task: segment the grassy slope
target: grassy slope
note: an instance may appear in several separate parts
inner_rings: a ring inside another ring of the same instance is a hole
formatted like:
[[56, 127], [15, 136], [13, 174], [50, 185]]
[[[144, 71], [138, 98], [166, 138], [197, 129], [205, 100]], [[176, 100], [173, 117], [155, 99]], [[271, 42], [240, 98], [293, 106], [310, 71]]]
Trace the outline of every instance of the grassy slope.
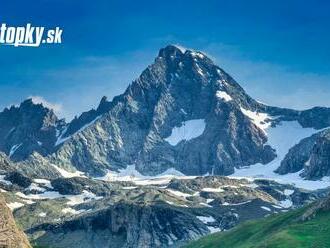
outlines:
[[324, 212], [320, 213], [312, 220], [304, 222], [296, 222], [297, 219], [305, 209], [299, 209], [301, 210], [292, 211], [284, 214], [274, 215], [262, 220], [246, 222], [227, 232], [221, 233], [216, 233], [205, 237], [188, 245], [189, 248], [262, 248], [290, 248], [294, 247], [305, 248], [330, 248], [330, 212]]

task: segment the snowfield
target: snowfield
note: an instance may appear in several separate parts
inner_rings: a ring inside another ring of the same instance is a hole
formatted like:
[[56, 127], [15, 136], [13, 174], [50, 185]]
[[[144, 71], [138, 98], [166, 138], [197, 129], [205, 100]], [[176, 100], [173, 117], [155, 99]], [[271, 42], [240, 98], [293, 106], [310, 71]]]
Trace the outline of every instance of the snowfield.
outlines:
[[216, 96], [226, 102], [231, 101], [232, 99], [232, 97], [226, 93], [227, 92], [221, 91], [220, 90], [216, 92]]
[[102, 177], [98, 177], [94, 179], [108, 181], [131, 181], [135, 183], [137, 185], [164, 185], [169, 183], [171, 179], [176, 178], [183, 178], [192, 179], [196, 177], [197, 176], [186, 176], [182, 173], [178, 171], [173, 168], [171, 168], [160, 174], [156, 176], [145, 176], [136, 170], [135, 165], [128, 165], [127, 168], [123, 169], [118, 172], [110, 171], [108, 171], [106, 175]]
[[258, 163], [245, 168], [235, 169], [235, 172], [229, 177], [238, 178], [243, 178], [254, 179], [259, 178], [275, 180], [279, 183], [286, 184], [291, 184], [299, 188], [303, 188], [309, 190], [314, 190], [329, 187], [330, 185], [330, 180], [325, 179], [317, 181], [305, 180], [298, 175], [303, 171], [295, 173], [291, 173], [284, 175], [280, 175], [274, 172], [280, 165], [285, 156], [288, 152], [290, 148], [299, 143], [302, 139], [310, 136], [315, 133], [321, 131], [310, 128], [304, 128], [296, 121], [287, 121], [279, 124], [275, 127], [266, 127], [264, 131], [267, 131], [268, 142], [266, 143], [276, 150], [277, 157], [272, 161], [265, 165]]
[[180, 141], [186, 140], [187, 141], [202, 135], [205, 129], [205, 123], [204, 119], [198, 119], [194, 120], [190, 120], [183, 123], [181, 127], [174, 127], [170, 136], [164, 139], [168, 142], [173, 146], [177, 145]]
[[[268, 114], [254, 112], [247, 110], [242, 111], [259, 127], [267, 134], [268, 140], [267, 144], [276, 150], [277, 157], [269, 163], [264, 165], [259, 163], [240, 169], [235, 169], [235, 172], [228, 177], [235, 178], [244, 178], [250, 181], [253, 187], [253, 179], [266, 179], [273, 180], [282, 184], [290, 184], [296, 187], [311, 190], [322, 189], [330, 186], [330, 177], [325, 177], [321, 180], [316, 181], [306, 180], [299, 175], [302, 171], [295, 173], [290, 173], [283, 176], [273, 172], [279, 167], [281, 162], [290, 149], [304, 138], [308, 137], [315, 133], [321, 131], [310, 128], [302, 128], [300, 124], [296, 121], [286, 121], [279, 124], [275, 127], [270, 127], [270, 122], [265, 121], [271, 118]], [[136, 170], [135, 165], [130, 165], [118, 172], [109, 171], [106, 175], [96, 179], [108, 181], [131, 181], [138, 185], [164, 185], [174, 178], [194, 178], [197, 176], [186, 176], [180, 172], [172, 168], [156, 176], [144, 176]], [[197, 137], [203, 133], [205, 126], [204, 119], [187, 121], [185, 126], [174, 128], [170, 137], [166, 138], [173, 146], [182, 140], [188, 140]], [[220, 192], [222, 189], [213, 189], [205, 188], [204, 191]], [[283, 193], [290, 196], [293, 192], [288, 190]], [[198, 131], [193, 132], [194, 129]]]
[[241, 112], [249, 118], [255, 125], [266, 133], [266, 129], [270, 127], [271, 123], [270, 121], [266, 121], [272, 119], [272, 117], [265, 113], [258, 112], [254, 112], [243, 108], [241, 106]]

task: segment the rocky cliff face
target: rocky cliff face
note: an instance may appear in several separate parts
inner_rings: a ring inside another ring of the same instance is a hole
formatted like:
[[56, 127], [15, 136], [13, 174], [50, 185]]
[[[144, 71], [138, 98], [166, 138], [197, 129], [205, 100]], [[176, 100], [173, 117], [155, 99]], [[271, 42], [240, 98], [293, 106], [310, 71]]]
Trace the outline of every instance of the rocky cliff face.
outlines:
[[317, 179], [321, 178], [325, 176], [330, 176], [330, 129], [328, 129], [328, 130], [319, 135], [312, 149], [309, 159], [306, 161], [304, 169], [304, 176], [309, 179]]
[[237, 82], [202, 53], [188, 50], [184, 51], [174, 46], [168, 46], [160, 51], [153, 64], [148, 67], [137, 80], [132, 83], [123, 94], [115, 98], [110, 102], [103, 98], [98, 108], [85, 113], [73, 121], [64, 135], [65, 141], [51, 157], [50, 161], [60, 167], [70, 170], [79, 170], [95, 176], [102, 175], [108, 170], [117, 170], [133, 163], [141, 174], [153, 175], [161, 173], [170, 168], [174, 168], [187, 175], [201, 175], [208, 174], [228, 175], [234, 172], [234, 168], [240, 168], [257, 163], [266, 164], [275, 158], [276, 153], [267, 142], [266, 127], [276, 125], [284, 121], [297, 121], [303, 127], [323, 128], [330, 125], [330, 110], [326, 108], [315, 108], [304, 111], [298, 111], [267, 106], [257, 102], [246, 94]]
[[0, 246], [2, 247], [15, 248], [31, 248], [31, 246], [28, 241], [27, 238], [23, 232], [17, 228], [14, 218], [10, 210], [6, 205], [5, 201], [2, 195], [0, 193]]
[[[202, 53], [187, 50], [183, 52], [175, 46], [168, 46], [160, 51], [154, 63], [147, 68], [136, 81], [131, 84], [123, 95], [114, 98], [112, 102], [102, 100], [98, 110], [86, 113], [69, 125], [69, 130], [75, 130], [81, 127], [83, 122], [86, 128], [70, 137], [62, 136], [68, 138], [51, 158], [51, 162], [67, 169], [75, 168], [93, 175], [103, 175], [108, 169], [117, 170], [133, 163], [141, 173], [152, 175], [161, 173], [170, 168], [175, 168], [186, 174], [202, 175], [208, 173], [227, 175], [232, 173], [234, 169], [256, 163], [267, 163], [275, 157], [274, 151], [269, 146], [265, 145], [267, 139], [263, 131], [257, 126], [242, 112], [241, 108], [253, 111], [260, 105], [247, 95], [241, 87], [227, 74]], [[178, 129], [180, 137], [174, 142], [169, 141]], [[194, 128], [198, 128], [199, 134], [194, 137]], [[66, 131], [70, 133], [75, 131]]]
[[[209, 232], [207, 228], [203, 225], [195, 218], [188, 213], [165, 205], [161, 206], [138, 204], [129, 204], [121, 203], [87, 216], [69, 221], [61, 225], [41, 227], [48, 233], [39, 238], [37, 242], [41, 244], [54, 244], [54, 247], [128, 247], [168, 247], [178, 240], [181, 241], [188, 240], [202, 236]], [[79, 241], [70, 237], [80, 235]], [[70, 235], [65, 234], [63, 231], [69, 231]]]
[[4, 152], [14, 161], [20, 161], [25, 159], [35, 151], [45, 156], [54, 151], [54, 145], [56, 141], [57, 129], [60, 129], [64, 123], [57, 118], [53, 111], [39, 104], [34, 104], [31, 98], [19, 104], [21, 105], [17, 107], [13, 106], [4, 110], [4, 111], [0, 113], [0, 150]]
[[303, 170], [301, 175], [308, 179], [319, 179], [325, 176], [330, 176], [330, 166], [329, 162], [330, 154], [330, 129], [327, 129], [316, 134], [304, 139], [291, 149], [282, 162], [280, 167], [275, 171], [282, 174], [297, 172]]

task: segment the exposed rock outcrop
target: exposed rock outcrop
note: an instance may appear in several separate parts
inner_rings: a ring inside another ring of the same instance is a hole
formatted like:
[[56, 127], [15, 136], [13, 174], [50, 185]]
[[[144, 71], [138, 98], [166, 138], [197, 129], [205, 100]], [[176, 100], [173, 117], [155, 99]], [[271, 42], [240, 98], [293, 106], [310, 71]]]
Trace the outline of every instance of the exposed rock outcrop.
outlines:
[[16, 226], [14, 218], [9, 208], [7, 207], [3, 196], [0, 193], [0, 247], [17, 248], [32, 248], [27, 238], [23, 232]]
[[281, 163], [281, 166], [275, 171], [281, 174], [292, 173], [297, 172], [303, 170], [301, 175], [307, 179], [319, 179], [325, 176], [330, 176], [330, 128], [320, 132], [302, 140], [295, 146], [291, 148], [289, 152]]

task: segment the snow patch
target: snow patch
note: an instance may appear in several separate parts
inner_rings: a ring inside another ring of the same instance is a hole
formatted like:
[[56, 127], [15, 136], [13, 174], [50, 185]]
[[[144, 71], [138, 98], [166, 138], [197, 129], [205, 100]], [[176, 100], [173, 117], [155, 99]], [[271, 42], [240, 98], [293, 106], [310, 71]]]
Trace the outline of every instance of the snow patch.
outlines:
[[224, 192], [224, 191], [221, 187], [219, 188], [203, 188], [202, 191], [207, 192]]
[[294, 190], [286, 189], [285, 188], [284, 193], [287, 197], [288, 196], [292, 195], [294, 192]]
[[228, 206], [232, 206], [243, 205], [251, 202], [251, 200], [249, 200], [244, 202], [238, 203], [231, 203], [225, 202], [221, 205]]
[[265, 206], [261, 206], [261, 208], [265, 210], [270, 212], [271, 210], [271, 209]]
[[269, 120], [267, 123], [267, 119], [271, 119], [271, 115], [270, 117], [267, 113], [264, 113], [248, 110], [241, 107], [241, 112], [245, 115], [250, 118], [253, 123], [265, 133], [267, 128], [270, 127], [271, 123]]
[[224, 91], [217, 90], [219, 91], [216, 92], [216, 96], [221, 99], [225, 101], [226, 102], [231, 101], [232, 99], [232, 97]]
[[18, 150], [20, 146], [21, 148], [22, 142], [21, 144], [17, 144], [11, 147], [13, 148], [10, 149], [9, 156], [10, 158], [17, 150], [17, 148]]
[[179, 49], [182, 53], [185, 53], [187, 49], [187, 48], [184, 47], [180, 45], [176, 44], [174, 45], [172, 45]]
[[27, 199], [21, 199], [21, 201], [22, 201], [29, 205], [36, 203], [35, 202], [31, 200]]
[[284, 208], [290, 208], [293, 204], [293, 202], [291, 200], [287, 199], [282, 201], [281, 202], [280, 200], [278, 204]]
[[206, 56], [200, 52], [192, 51], [191, 50], [191, 55], [194, 57], [198, 57], [202, 59]]
[[129, 165], [124, 169], [119, 170], [119, 172], [112, 171], [108, 171], [105, 176], [94, 178], [98, 180], [109, 181], [130, 181], [136, 184], [137, 185], [165, 185], [169, 183], [173, 178], [184, 179], [192, 179], [197, 177], [195, 176], [186, 176], [173, 168], [171, 168], [160, 174], [156, 176], [145, 176], [140, 173], [136, 170], [135, 165]]
[[313, 190], [325, 188], [330, 186], [330, 181], [322, 180], [317, 181], [305, 180], [300, 177], [301, 171], [294, 173], [289, 173], [285, 175], [280, 175], [274, 172], [279, 167], [281, 162], [290, 149], [304, 138], [308, 137], [319, 131], [312, 128], [304, 128], [296, 121], [285, 121], [280, 123], [275, 127], [269, 127], [267, 130], [267, 135], [268, 139], [267, 144], [276, 150], [277, 157], [272, 161], [265, 165], [259, 163], [240, 169], [235, 169], [235, 172], [229, 177], [236, 178], [257, 179], [257, 178], [273, 180], [282, 184], [290, 184], [302, 189]]
[[74, 172], [70, 172], [59, 167], [53, 164], [51, 165], [60, 173], [62, 177], [66, 178], [79, 177], [85, 177], [84, 174], [84, 172], [78, 171], [78, 170]]
[[78, 133], [95, 123], [101, 116], [97, 116], [95, 119], [90, 122], [86, 124], [78, 130], [73, 134], [69, 136], [65, 137], [63, 137], [65, 134], [67, 130], [67, 127], [62, 131], [61, 136], [60, 134], [55, 144], [55, 146], [57, 146], [61, 144], [71, 138], [74, 134]]
[[203, 119], [198, 119], [194, 120], [190, 120], [183, 123], [182, 123], [181, 127], [175, 127], [173, 128], [170, 136], [164, 139], [168, 142], [173, 146], [177, 145], [180, 141], [186, 140], [187, 141], [202, 135], [205, 129], [205, 120]]
[[192, 196], [193, 195], [189, 194], [178, 191], [170, 189], [167, 189], [167, 191], [174, 195], [179, 197], [184, 198]]
[[43, 212], [41, 213], [39, 213], [38, 216], [44, 218], [42, 217], [46, 217], [47, 213]]
[[176, 205], [176, 204], [170, 201], [164, 201], [170, 205]]
[[196, 216], [196, 218], [197, 218], [205, 224], [215, 222], [216, 220], [211, 216]]
[[55, 130], [57, 131], [57, 141], [56, 141], [54, 146], [59, 146], [57, 145], [61, 144], [67, 140], [71, 138], [71, 136], [63, 137], [67, 131], [67, 127], [68, 129], [67, 125], [61, 132], [61, 134], [59, 130]]
[[126, 186], [128, 187], [123, 187], [123, 189], [127, 190], [136, 189], [138, 187], [132, 186]]
[[86, 211], [86, 209], [76, 210], [72, 208], [68, 207], [70, 208], [65, 208], [60, 211], [65, 214], [69, 214], [76, 215]]
[[204, 76], [204, 74], [202, 70], [198, 64], [196, 64], [198, 74], [200, 74], [203, 78]]
[[39, 186], [35, 183], [31, 183], [31, 185], [26, 189], [29, 190], [34, 190], [42, 192], [46, 191], [46, 189]]
[[46, 191], [40, 194], [29, 194], [27, 195], [21, 192], [17, 192], [16, 195], [21, 198], [31, 200], [56, 199], [57, 198], [64, 198], [68, 199], [67, 205], [72, 206], [91, 201], [92, 200], [98, 200], [104, 198], [101, 196], [97, 196], [93, 193], [86, 190], [84, 190], [81, 194], [77, 195], [63, 195], [56, 191]]
[[97, 196], [93, 193], [85, 190], [82, 191], [84, 192], [78, 195], [74, 195], [66, 196], [66, 197], [69, 201], [68, 200], [67, 205], [72, 206], [87, 202], [91, 201], [92, 200], [98, 200], [104, 198], [101, 196]]
[[208, 230], [209, 228], [210, 233], [213, 233], [222, 231], [220, 228], [211, 226], [207, 226]]
[[12, 211], [16, 209], [20, 208], [24, 206], [24, 204], [19, 202], [14, 202], [6, 204]]
[[40, 184], [48, 188], [52, 188], [51, 189], [53, 188], [50, 181], [46, 179], [33, 179], [33, 180], [35, 183]]
[[185, 176], [184, 174], [177, 170], [173, 168], [170, 168], [168, 169], [162, 173], [157, 176], [174, 176], [181, 177]]
[[40, 194], [29, 194], [27, 195], [21, 192], [17, 192], [16, 195], [22, 198], [27, 199], [37, 200], [48, 199], [52, 199], [64, 197], [65, 196], [58, 193], [60, 192], [54, 191], [46, 191]]
[[0, 175], [0, 182], [1, 182], [7, 185], [12, 185], [12, 183], [10, 181], [3, 179], [7, 176], [5, 175]]
[[202, 202], [200, 203], [199, 204], [203, 206], [212, 208], [213, 206], [210, 205], [206, 203]]

